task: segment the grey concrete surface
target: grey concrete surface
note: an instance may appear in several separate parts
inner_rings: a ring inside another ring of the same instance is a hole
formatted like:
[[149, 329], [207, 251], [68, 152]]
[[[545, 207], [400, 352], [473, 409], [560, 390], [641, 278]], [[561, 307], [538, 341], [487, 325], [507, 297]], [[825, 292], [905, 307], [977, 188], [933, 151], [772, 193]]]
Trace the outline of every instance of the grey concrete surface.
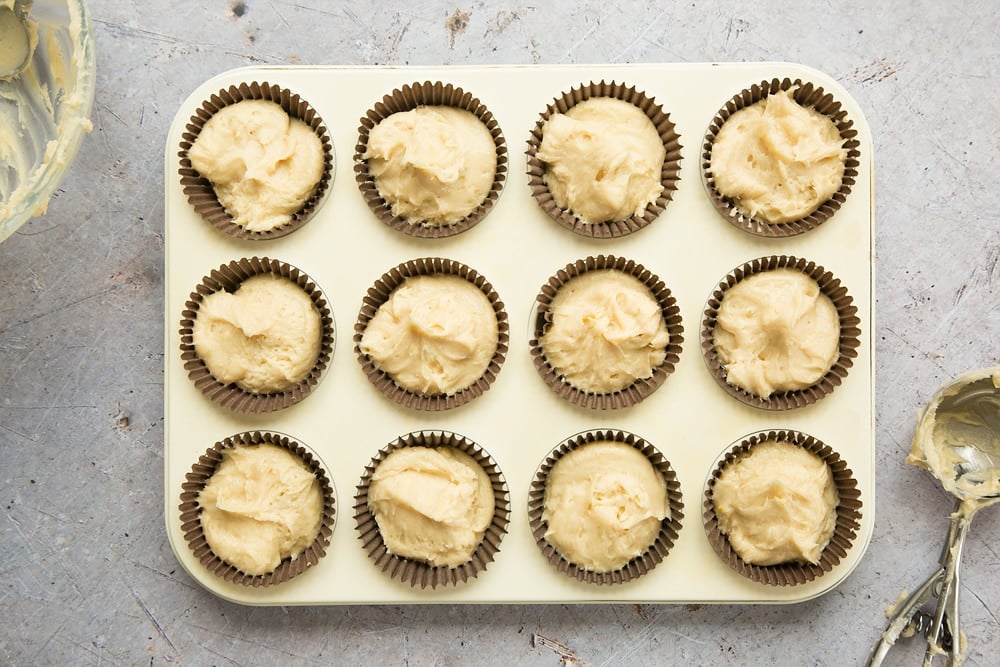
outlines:
[[[48, 210], [0, 246], [0, 663], [16, 665], [305, 664], [466, 665], [860, 664], [885, 623], [884, 609], [929, 573], [937, 558], [952, 503], [931, 477], [903, 463], [918, 408], [938, 384], [967, 369], [1000, 363], [1000, 131], [1000, 7], [994, 2], [844, 2], [589, 0], [562, 2], [427, 1], [219, 0], [207, 3], [123, 0], [92, 1], [98, 58], [98, 87], [91, 134]], [[163, 519], [163, 166], [166, 129], [182, 100], [201, 82], [220, 71], [247, 64], [325, 65], [751, 61], [789, 60], [819, 68], [837, 78], [862, 105], [875, 136], [877, 287], [877, 505], [874, 539], [857, 569], [841, 586], [817, 600], [790, 606], [542, 606], [251, 608], [226, 603], [197, 586], [180, 570], [167, 543]], [[965, 554], [961, 595], [970, 666], [996, 665], [1000, 647], [1000, 509], [990, 508], [976, 518]], [[891, 664], [919, 664], [912, 649]]]

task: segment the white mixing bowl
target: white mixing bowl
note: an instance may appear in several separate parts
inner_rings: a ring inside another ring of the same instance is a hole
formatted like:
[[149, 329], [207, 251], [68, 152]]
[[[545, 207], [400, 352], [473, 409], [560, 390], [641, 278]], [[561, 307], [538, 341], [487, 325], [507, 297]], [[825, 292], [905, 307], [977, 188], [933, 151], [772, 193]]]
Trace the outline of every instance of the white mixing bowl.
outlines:
[[38, 42], [29, 66], [19, 75], [8, 80], [0, 80], [0, 241], [4, 240], [29, 219], [45, 212], [50, 198], [77, 153], [83, 137], [91, 129], [90, 116], [95, 90], [95, 57], [90, 16], [84, 0], [35, 0], [29, 17], [37, 24]]

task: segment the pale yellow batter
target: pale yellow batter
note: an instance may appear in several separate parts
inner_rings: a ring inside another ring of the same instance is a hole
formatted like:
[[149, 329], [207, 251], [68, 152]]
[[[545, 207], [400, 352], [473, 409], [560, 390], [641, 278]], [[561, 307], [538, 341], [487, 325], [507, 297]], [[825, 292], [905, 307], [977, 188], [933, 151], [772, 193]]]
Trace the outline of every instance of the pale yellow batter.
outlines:
[[631, 103], [612, 98], [599, 97], [586, 100], [572, 107], [564, 114], [555, 114], [544, 123], [537, 158], [547, 164], [544, 179], [557, 205], [572, 212], [585, 223], [597, 223], [623, 220], [633, 215], [642, 216], [648, 205], [655, 202], [662, 192], [661, 174], [666, 153], [664, 145], [655, 126], [644, 112]]
[[495, 504], [491, 482], [482, 467], [470, 456], [456, 449], [416, 446], [395, 449], [379, 464], [372, 475], [368, 493], [368, 503], [389, 553], [443, 567], [456, 567], [470, 560], [492, 520]]
[[745, 562], [764, 566], [796, 561], [816, 564], [834, 532], [839, 496], [828, 465], [818, 456], [792, 443], [767, 440], [756, 445], [744, 456], [724, 468], [714, 487], [713, 500], [720, 531], [727, 535], [734, 550]]
[[194, 322], [192, 335], [196, 354], [202, 359], [213, 376], [224, 384], [233, 383], [247, 391], [261, 394], [288, 390], [305, 378], [316, 364], [322, 344], [322, 321], [318, 310], [309, 295], [291, 280], [271, 274], [262, 274], [244, 280], [234, 294], [220, 291], [208, 295], [203, 299]]
[[618, 569], [646, 551], [656, 540], [663, 520], [670, 517], [665, 481], [643, 454], [630, 445], [618, 442], [602, 441], [587, 444], [568, 453], [558, 460], [548, 474], [542, 518], [547, 524], [545, 539], [554, 546], [561, 556], [582, 569], [601, 573]]
[[545, 357], [555, 370], [571, 384], [584, 391], [607, 393], [623, 389], [638, 379], [651, 377], [654, 369], [663, 362], [669, 337], [660, 307], [649, 288], [633, 276], [617, 270], [597, 270], [587, 272], [573, 278], [560, 288], [551, 302], [552, 324], [540, 341]]
[[497, 165], [496, 146], [490, 131], [481, 120], [469, 111], [445, 106], [425, 106], [390, 115], [371, 129], [364, 157], [381, 196], [391, 207], [393, 214], [413, 223], [432, 225], [445, 225], [457, 222], [473, 212], [485, 199], [493, 185]]
[[251, 575], [271, 573], [286, 558], [296, 559], [315, 539], [322, 524], [323, 496], [319, 481], [298, 457], [285, 448], [268, 444], [251, 446], [238, 446], [223, 450], [223, 459], [199, 495], [200, 519], [205, 537], [214, 554], [224, 561]]
[[771, 223], [789, 222], [809, 215], [838, 191], [842, 183], [847, 152], [839, 130], [829, 117], [810, 108], [802, 107], [793, 100], [793, 88], [769, 96], [736, 112], [722, 125], [712, 146], [710, 169], [719, 193], [734, 200], [739, 208], [751, 217], [759, 217]]
[[312, 195], [323, 174], [324, 156], [322, 141], [305, 122], [291, 117], [276, 103], [264, 100], [244, 100], [220, 109], [205, 124], [188, 153], [193, 168], [211, 182], [220, 203], [233, 218], [234, 223], [252, 231], [266, 231], [286, 225]]
[[487, 296], [475, 285], [458, 276], [438, 274], [410, 277], [392, 292], [388, 300], [379, 308], [366, 327], [360, 343], [360, 350], [370, 357], [375, 366], [392, 377], [397, 384], [412, 392], [428, 395], [439, 394], [453, 395], [476, 382], [487, 369], [498, 345], [498, 323], [495, 311]]
[[840, 318], [833, 303], [820, 289], [815, 280], [795, 269], [775, 269], [752, 275], [742, 280], [725, 292], [719, 308], [714, 335], [714, 343], [728, 382], [762, 398], [768, 398], [772, 393], [799, 390], [810, 386], [821, 380], [839, 357]]

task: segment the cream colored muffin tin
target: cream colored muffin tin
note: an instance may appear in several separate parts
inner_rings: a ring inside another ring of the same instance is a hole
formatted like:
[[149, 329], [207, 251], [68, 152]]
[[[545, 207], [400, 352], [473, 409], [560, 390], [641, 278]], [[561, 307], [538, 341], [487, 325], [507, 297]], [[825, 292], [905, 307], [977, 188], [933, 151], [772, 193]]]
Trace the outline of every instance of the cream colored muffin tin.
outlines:
[[[861, 109], [840, 85], [826, 74], [795, 63], [535, 66], [248, 68], [226, 72], [202, 84], [181, 106], [170, 129], [165, 148], [166, 287], [165, 292], [165, 520], [172, 549], [190, 577], [221, 598], [253, 605], [452, 603], [573, 603], [596, 602], [701, 603], [785, 603], [809, 599], [835, 588], [858, 563], [871, 537], [875, 507], [874, 434], [874, 276], [872, 139]], [[699, 160], [706, 129], [719, 108], [741, 89], [773, 77], [809, 80], [839, 98], [853, 121], [861, 144], [859, 176], [843, 207], [819, 228], [789, 239], [758, 238], [736, 228], [721, 217], [707, 197]], [[806, 585], [776, 588], [748, 581], [729, 568], [709, 547], [701, 517], [705, 481], [720, 454], [747, 434], [766, 429], [795, 429], [819, 438], [841, 454], [855, 473], [864, 506], [860, 531], [848, 554], [834, 570]], [[726, 273], [756, 257], [785, 254], [811, 259], [839, 276], [856, 303], [863, 337], [858, 356], [843, 384], [816, 405], [783, 413], [749, 408], [728, 395], [709, 374], [699, 346], [699, 330], [706, 299]], [[395, 581], [374, 566], [360, 544], [353, 516], [353, 497], [365, 466], [379, 448], [401, 435], [426, 428], [453, 431], [474, 440], [493, 456], [508, 482], [512, 510], [508, 530], [495, 561], [475, 579], [459, 585], [420, 590]], [[228, 85], [254, 81], [275, 83], [301, 95], [323, 116], [337, 155], [330, 195], [313, 220], [291, 235], [272, 241], [239, 241], [222, 235], [196, 215], [181, 190], [177, 154], [185, 124], [202, 101]], [[189, 380], [181, 362], [179, 324], [187, 297], [208, 273], [231, 260], [258, 255], [279, 259], [298, 267], [319, 284], [330, 302], [338, 334], [331, 363], [316, 390], [299, 404], [277, 413], [244, 418], [213, 405]], [[270, 588], [249, 588], [224, 582], [198, 563], [181, 532], [178, 505], [185, 474], [211, 444], [247, 429], [284, 432], [316, 453], [325, 466], [337, 492], [337, 520], [326, 557], [300, 577]], [[586, 239], [560, 227], [540, 210], [527, 187], [525, 151], [530, 130], [552, 99], [579, 84], [605, 80], [633, 84], [660, 103], [676, 125], [683, 148], [679, 186], [662, 215], [645, 229], [619, 240]], [[407, 237], [379, 222], [368, 208], [355, 181], [352, 159], [362, 115], [392, 89], [425, 79], [457, 85], [479, 98], [499, 121], [509, 149], [508, 180], [495, 207], [478, 226], [457, 236], [436, 240]], [[678, 475], [685, 508], [679, 537], [669, 556], [649, 573], [622, 586], [588, 586], [556, 571], [543, 556], [528, 527], [528, 489], [536, 469], [552, 448], [579, 431], [598, 428], [622, 429], [640, 435], [662, 452]], [[364, 376], [350, 337], [366, 290], [387, 270], [408, 259], [436, 256], [461, 261], [483, 274], [500, 294], [509, 316], [511, 340], [506, 360], [490, 391], [463, 407], [438, 413], [415, 412], [390, 403]], [[528, 344], [535, 295], [551, 275], [572, 261], [599, 253], [630, 257], [661, 277], [675, 297], [683, 317], [684, 341], [677, 369], [654, 394], [632, 409], [597, 412], [576, 408], [553, 394], [533, 367]]]

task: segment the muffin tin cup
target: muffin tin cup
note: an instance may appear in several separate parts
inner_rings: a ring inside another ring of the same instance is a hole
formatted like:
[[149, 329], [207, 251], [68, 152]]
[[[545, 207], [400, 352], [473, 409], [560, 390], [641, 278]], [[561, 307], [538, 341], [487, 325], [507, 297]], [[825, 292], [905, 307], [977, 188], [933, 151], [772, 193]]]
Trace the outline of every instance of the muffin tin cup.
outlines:
[[[254, 588], [274, 586], [286, 582], [316, 565], [329, 548], [336, 518], [336, 495], [331, 481], [319, 459], [306, 447], [285, 435], [271, 432], [249, 431], [234, 435], [217, 442], [204, 453], [192, 467], [181, 486], [180, 503], [180, 528], [189, 547], [200, 563], [215, 576], [227, 582]], [[274, 571], [265, 574], [255, 575], [246, 573], [219, 558], [212, 550], [205, 537], [201, 521], [201, 509], [199, 495], [222, 461], [225, 450], [241, 446], [254, 446], [268, 443], [284, 448], [296, 455], [315, 475], [320, 484], [324, 500], [321, 526], [314, 541], [298, 557], [284, 559]]]
[[[765, 410], [780, 411], [801, 408], [815, 403], [832, 393], [846, 378], [861, 345], [860, 321], [852, 298], [839, 280], [823, 267], [806, 259], [783, 255], [764, 257], [752, 260], [733, 270], [722, 279], [707, 301], [703, 316], [701, 332], [701, 346], [704, 358], [710, 372], [720, 386], [733, 397], [747, 405]], [[719, 357], [714, 340], [714, 333], [719, 309], [727, 291], [745, 278], [759, 273], [782, 268], [797, 270], [815, 280], [823, 294], [830, 298], [837, 311], [840, 329], [838, 357], [823, 377], [813, 385], [802, 389], [775, 393], [766, 398], [759, 396], [728, 382], [725, 369]]]
[[[668, 462], [657, 449], [640, 437], [622, 430], [600, 429], [578, 433], [558, 445], [550, 452], [539, 466], [529, 487], [527, 510], [530, 529], [537, 545], [550, 565], [563, 574], [583, 583], [601, 586], [621, 584], [632, 581], [648, 573], [667, 557], [676, 541], [682, 525], [684, 504], [677, 476]], [[596, 442], [606, 441], [622, 443], [634, 448], [645, 456], [666, 483], [669, 516], [662, 521], [660, 531], [655, 540], [647, 549], [619, 569], [606, 572], [596, 572], [584, 569], [566, 559], [545, 538], [547, 523], [542, 517], [544, 511], [547, 477], [556, 463], [569, 452]]]
[[[683, 327], [679, 308], [674, 297], [662, 281], [640, 264], [622, 257], [600, 255], [588, 257], [567, 265], [553, 276], [542, 286], [535, 303], [531, 337], [529, 344], [531, 357], [538, 372], [548, 387], [561, 398], [580, 407], [593, 410], [623, 409], [636, 405], [657, 390], [673, 371], [679, 360], [683, 339]], [[596, 270], [617, 270], [634, 277], [649, 289], [659, 305], [669, 336], [664, 359], [654, 370], [650, 377], [637, 379], [631, 384], [614, 392], [598, 393], [577, 388], [565, 379], [547, 360], [540, 340], [552, 323], [551, 303], [561, 287], [577, 276]]]
[[[470, 93], [449, 83], [425, 81], [405, 85], [386, 95], [361, 117], [354, 157], [355, 177], [365, 202], [379, 220], [396, 231], [415, 237], [434, 239], [454, 236], [470, 229], [479, 223], [492, 209], [503, 189], [508, 167], [507, 145], [499, 124], [486, 106]], [[475, 210], [451, 224], [431, 224], [411, 221], [393, 213], [392, 206], [380, 195], [375, 179], [370, 172], [365, 156], [371, 130], [383, 120], [396, 113], [409, 111], [423, 106], [446, 106], [468, 111], [477, 117], [489, 131], [496, 149], [496, 171], [492, 186], [482, 203]]]
[[[821, 87], [798, 79], [787, 78], [764, 80], [736, 94], [718, 112], [709, 125], [702, 149], [702, 175], [710, 200], [723, 217], [733, 225], [749, 233], [762, 237], [781, 238], [795, 236], [810, 231], [827, 221], [843, 204], [855, 184], [860, 164], [860, 142], [852, 121], [836, 99]], [[745, 214], [735, 202], [718, 191], [711, 170], [711, 155], [714, 142], [723, 124], [736, 112], [793, 86], [797, 88], [791, 97], [801, 106], [812, 109], [829, 117], [840, 133], [846, 153], [845, 167], [841, 185], [837, 192], [810, 214], [799, 219], [787, 222], [774, 223]]]
[[[863, 505], [853, 472], [839, 454], [821, 441], [807, 434], [790, 430], [771, 430], [752, 433], [725, 452], [707, 480], [704, 493], [703, 518], [707, 537], [713, 549], [730, 568], [752, 581], [771, 586], [794, 586], [810, 582], [828, 573], [846, 557], [859, 531]], [[745, 455], [756, 445], [767, 440], [786, 442], [803, 448], [824, 460], [829, 467], [839, 496], [834, 534], [822, 552], [818, 564], [796, 562], [765, 566], [754, 565], [745, 561], [736, 553], [725, 535], [720, 531], [714, 505], [714, 486], [725, 468]]]
[[[185, 304], [179, 329], [181, 357], [187, 375], [204, 396], [214, 403], [235, 413], [245, 415], [275, 412], [289, 407], [303, 400], [316, 388], [331, 360], [335, 341], [335, 328], [331, 310], [321, 290], [308, 275], [287, 263], [274, 259], [256, 256], [228, 262], [205, 276]], [[310, 298], [320, 314], [322, 336], [319, 355], [314, 366], [307, 376], [290, 389], [271, 393], [255, 393], [247, 391], [232, 383], [223, 383], [214, 376], [196, 351], [193, 338], [193, 328], [203, 299], [210, 294], [221, 291], [235, 292], [245, 279], [262, 274], [270, 274], [286, 278], [301, 287]]]
[[[275, 84], [254, 81], [230, 86], [219, 91], [203, 102], [189, 120], [179, 146], [179, 175], [184, 194], [198, 215], [221, 233], [237, 239], [254, 241], [276, 239], [292, 233], [311, 220], [324, 202], [330, 191], [334, 174], [334, 146], [320, 115], [301, 96]], [[324, 157], [323, 172], [311, 195], [286, 224], [268, 230], [252, 231], [234, 222], [234, 218], [219, 201], [211, 182], [194, 169], [188, 154], [208, 120], [221, 109], [245, 100], [263, 100], [278, 103], [290, 117], [305, 122], [321, 140]]]
[[[435, 257], [409, 260], [388, 271], [369, 288], [362, 304], [354, 330], [354, 351], [368, 380], [388, 399], [406, 408], [421, 411], [442, 411], [462, 406], [485, 393], [490, 387], [500, 371], [505, 359], [509, 342], [509, 324], [503, 302], [486, 278], [470, 267], [453, 260]], [[487, 296], [497, 318], [498, 332], [497, 346], [492, 358], [482, 376], [471, 385], [453, 394], [421, 394], [405, 388], [396, 383], [392, 376], [378, 368], [370, 357], [361, 350], [360, 344], [366, 328], [381, 306], [387, 302], [394, 290], [400, 286], [409, 278], [422, 275], [451, 275], [463, 278], [481, 290]]]
[[[675, 126], [669, 116], [655, 100], [633, 86], [603, 80], [599, 83], [582, 84], [555, 98], [541, 115], [529, 136], [527, 151], [527, 171], [531, 193], [540, 208], [559, 225], [581, 236], [600, 239], [620, 238], [636, 232], [652, 223], [663, 211], [672, 198], [678, 186], [682, 146]], [[596, 97], [607, 97], [625, 101], [639, 108], [650, 119], [660, 136], [666, 152], [661, 174], [662, 191], [656, 200], [646, 208], [642, 215], [633, 215], [619, 221], [585, 222], [570, 210], [558, 206], [545, 182], [546, 164], [536, 156], [542, 140], [544, 125], [554, 114], [566, 112], [580, 102]]]
[[[401, 436], [378, 451], [366, 467], [354, 499], [354, 515], [360, 542], [373, 564], [392, 579], [419, 589], [457, 586], [476, 578], [494, 561], [507, 530], [510, 516], [510, 501], [508, 488], [500, 468], [489, 454], [476, 443], [460, 435], [445, 431], [418, 431]], [[475, 460], [487, 474], [492, 486], [495, 505], [494, 515], [480, 543], [468, 561], [456, 567], [435, 566], [425, 562], [392, 554], [387, 548], [368, 503], [368, 493], [372, 476], [379, 465], [390, 453], [399, 449], [413, 446], [450, 448], [463, 452]]]

